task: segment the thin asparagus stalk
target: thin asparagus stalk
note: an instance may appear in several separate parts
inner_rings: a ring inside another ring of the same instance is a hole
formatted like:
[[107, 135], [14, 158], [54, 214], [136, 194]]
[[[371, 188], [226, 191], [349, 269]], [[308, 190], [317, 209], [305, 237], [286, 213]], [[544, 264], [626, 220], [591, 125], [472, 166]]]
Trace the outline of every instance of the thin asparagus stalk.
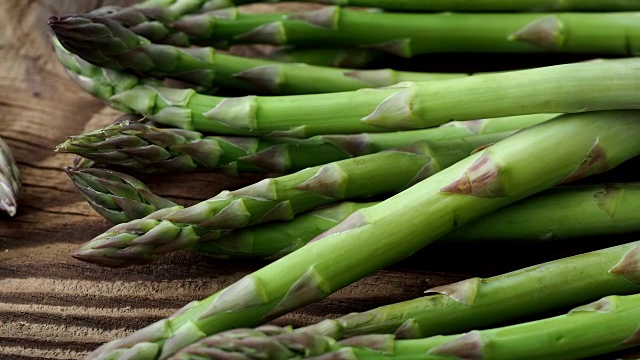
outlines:
[[619, 11], [635, 11], [640, 10], [640, 4], [635, 0], [612, 1], [608, 0], [574, 0], [565, 1], [547, 0], [530, 0], [522, 1], [500, 0], [486, 0], [482, 1], [466, 0], [451, 1], [445, 0], [426, 1], [422, 0], [367, 0], [300, 0], [304, 2], [309, 2], [343, 6], [375, 7], [388, 10], [413, 11], [448, 11], [471, 12], [503, 12], [526, 11], [594, 11], [598, 12]]
[[543, 68], [422, 83], [405, 83], [382, 89], [364, 89], [353, 92], [272, 97], [251, 96], [227, 99], [198, 94], [189, 88], [180, 90], [153, 85], [142, 85], [138, 77], [94, 66], [72, 55], [58, 45], [56, 51], [71, 77], [88, 92], [108, 101], [112, 107], [128, 113], [139, 113], [160, 124], [192, 130], [213, 132], [231, 135], [305, 137], [323, 134], [381, 132], [432, 127], [453, 120], [466, 120], [541, 113], [567, 113], [613, 109], [634, 109], [640, 101], [637, 78], [640, 73], [640, 61], [634, 59], [614, 60], [553, 66]]
[[210, 47], [194, 48], [181, 48], [168, 45], [155, 44], [127, 29], [120, 23], [99, 17], [77, 15], [60, 19], [53, 17], [49, 19], [49, 24], [65, 48], [96, 65], [119, 70], [131, 69], [138, 73], [159, 78], [172, 78], [209, 88], [216, 86], [232, 88], [269, 94], [299, 94], [349, 91], [370, 87], [380, 87], [392, 85], [404, 81], [429, 81], [465, 77], [469, 74], [404, 72], [390, 69], [368, 70], [341, 69], [300, 64], [290, 64], [258, 59], [247, 58], [219, 53]]
[[[375, 206], [355, 212], [339, 225], [317, 237], [310, 244], [240, 280], [228, 288], [201, 301], [190, 304], [173, 316], [155, 323], [124, 338], [104, 345], [89, 355], [91, 359], [135, 358], [140, 359], [165, 359], [191, 343], [212, 334], [232, 328], [254, 326], [309, 303], [320, 300], [348, 284], [407, 256], [442, 236], [454, 228], [511, 203], [557, 184], [604, 171], [640, 153], [640, 144], [636, 141], [640, 127], [636, 111], [619, 111], [562, 116], [520, 132], [459, 162], [436, 175]], [[137, 226], [136, 235], [122, 231], [117, 237], [144, 235], [139, 239], [143, 242], [155, 235], [166, 240], [176, 236], [184, 236], [194, 228], [175, 229], [168, 220], [156, 222], [162, 227]], [[113, 238], [104, 240], [115, 242], [118, 238]]]
[[[326, 344], [329, 349], [335, 346], [335, 341], [358, 336], [374, 334], [394, 334], [396, 339], [422, 338], [437, 335], [450, 334], [518, 319], [556, 309], [588, 302], [610, 294], [626, 295], [635, 293], [639, 290], [637, 279], [638, 270], [633, 263], [638, 256], [639, 243], [635, 242], [536, 265], [523, 269], [489, 278], [473, 278], [428, 290], [429, 296], [384, 306], [361, 313], [352, 313], [336, 319], [327, 320], [294, 330], [289, 327], [264, 326], [254, 329], [239, 329], [226, 331], [201, 340], [175, 355], [174, 359], [188, 359], [196, 354], [239, 353], [251, 351], [255, 354], [270, 353], [274, 349], [290, 348], [291, 344], [299, 345], [296, 353], [304, 349], [311, 355], [318, 347], [301, 344], [301, 339], [313, 339]], [[267, 349], [261, 346], [268, 342]], [[291, 353], [283, 352], [285, 357]], [[580, 273], [579, 277], [571, 276]]]
[[[267, 358], [277, 360], [306, 358], [318, 360], [339, 359], [424, 359], [431, 360], [464, 359], [508, 360], [515, 359], [578, 359], [607, 353], [640, 345], [638, 330], [640, 322], [640, 294], [623, 296], [608, 296], [589, 304], [572, 309], [564, 315], [504, 327], [485, 330], [476, 330], [463, 334], [406, 340], [396, 339], [394, 335], [368, 334], [336, 342], [330, 337], [293, 332], [289, 329], [266, 327], [264, 332], [241, 329], [228, 333], [226, 337], [221, 334], [201, 341], [170, 358], [174, 360], [239, 359]], [[265, 332], [276, 335], [268, 336]]]
[[169, 27], [178, 31], [192, 43], [203, 45], [214, 45], [224, 41], [229, 44], [248, 43], [264, 43], [276, 45], [320, 45], [370, 48], [405, 57], [428, 53], [476, 52], [483, 53], [528, 53], [551, 52], [601, 54], [633, 56], [638, 47], [636, 14], [632, 12], [610, 13], [541, 13], [489, 14], [449, 13], [425, 14], [370, 12], [357, 11], [331, 6], [316, 10], [285, 14], [239, 14], [235, 11], [226, 11], [227, 17], [204, 14], [183, 16]]
[[133, 177], [119, 172], [107, 169], [91, 168], [80, 169], [67, 166], [64, 170], [81, 192], [83, 196], [95, 211], [112, 223], [122, 223], [142, 218], [159, 209], [178, 206], [174, 202], [155, 195], [148, 189], [144, 183]]
[[[560, 187], [548, 190], [494, 212], [455, 230], [443, 237], [440, 241], [459, 242], [531, 241], [544, 241], [593, 236], [602, 236], [640, 231], [640, 186], [634, 183]], [[296, 215], [292, 221], [270, 223], [223, 233], [219, 237], [197, 242], [185, 250], [204, 253], [220, 258], [260, 258], [277, 259], [302, 247], [315, 237], [337, 225], [357, 210], [372, 206], [377, 202], [363, 203], [345, 202]], [[144, 184], [132, 177], [115, 171], [103, 169], [79, 169], [67, 167], [66, 171], [92, 207], [101, 215], [114, 224], [118, 224], [147, 216], [157, 210], [176, 206], [176, 204], [153, 194]]]
[[[391, 133], [340, 135], [319, 135], [308, 139], [282, 138], [258, 138], [215, 136], [205, 136], [198, 132], [169, 128], [161, 129], [138, 122], [122, 121], [94, 131], [71, 137], [57, 147], [55, 151], [74, 153], [101, 163], [144, 172], [187, 171], [197, 169], [223, 168], [232, 174], [253, 172], [290, 173], [309, 167], [369, 154], [393, 148], [408, 146], [418, 141], [438, 142], [429, 146], [470, 149], [473, 145], [479, 147], [505, 139], [522, 125], [535, 124], [549, 119], [554, 116], [546, 114], [513, 119], [501, 119], [481, 120], [481, 124], [496, 123], [486, 134], [476, 135], [472, 133], [473, 129], [455, 126]], [[506, 130], [492, 134], [492, 129]], [[476, 129], [480, 133], [486, 130]]]
[[[161, 210], [162, 219], [154, 212], [145, 219], [119, 225], [81, 247], [73, 256], [81, 260], [105, 266], [126, 266], [154, 261], [166, 253], [187, 248], [198, 241], [218, 238], [221, 230], [230, 230], [278, 220], [291, 220], [295, 214], [350, 198], [358, 198], [400, 191], [466, 157], [480, 145], [488, 142], [472, 139], [467, 141], [432, 142], [420, 141], [403, 148], [397, 148], [305, 169], [295, 173], [275, 178], [269, 178], [239, 190], [223, 192], [213, 198], [183, 210], [174, 207], [171, 214]], [[130, 231], [146, 227], [151, 233], [138, 237]], [[166, 230], [174, 236], [153, 238], [152, 234]], [[173, 224], [163, 220], [173, 219]], [[206, 230], [216, 230], [211, 234]]]
[[0, 137], [0, 212], [6, 213], [10, 216], [14, 216], [17, 212], [18, 198], [21, 187], [21, 179], [20, 172], [17, 166], [16, 162], [8, 145]]
[[[280, 62], [295, 63], [302, 63], [319, 66], [345, 68], [361, 68], [382, 57], [382, 53], [373, 49], [355, 48], [337, 48], [333, 47], [313, 48], [295, 47], [286, 46], [279, 47], [268, 53], [263, 56], [258, 56], [247, 52], [243, 52], [239, 55], [247, 57], [257, 57]], [[233, 52], [237, 51], [238, 47], [230, 49]]]

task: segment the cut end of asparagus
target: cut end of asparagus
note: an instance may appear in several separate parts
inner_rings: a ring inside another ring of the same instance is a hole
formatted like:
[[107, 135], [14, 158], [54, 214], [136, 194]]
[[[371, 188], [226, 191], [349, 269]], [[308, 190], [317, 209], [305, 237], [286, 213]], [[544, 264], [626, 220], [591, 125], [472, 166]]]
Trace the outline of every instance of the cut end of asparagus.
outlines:
[[509, 36], [509, 40], [514, 41], [520, 41], [551, 51], [559, 51], [562, 47], [564, 40], [564, 25], [558, 17], [552, 15], [533, 22], [520, 30]]

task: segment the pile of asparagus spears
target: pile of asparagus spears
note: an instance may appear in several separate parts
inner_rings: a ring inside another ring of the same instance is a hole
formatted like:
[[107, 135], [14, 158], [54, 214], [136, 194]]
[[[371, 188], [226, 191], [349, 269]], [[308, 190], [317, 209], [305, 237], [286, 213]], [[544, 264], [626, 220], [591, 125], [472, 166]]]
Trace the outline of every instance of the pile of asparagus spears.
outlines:
[[[640, 154], [640, 61], [633, 58], [640, 50], [639, 0], [578, 0], [483, 0], [308, 0], [304, 11], [250, 13], [242, 5], [258, 1], [202, 0], [148, 0], [131, 7], [104, 7], [88, 13], [49, 18], [55, 52], [69, 75], [81, 88], [126, 114], [107, 127], [70, 137], [55, 150], [83, 157], [65, 170], [92, 208], [115, 225], [73, 252], [74, 258], [102, 266], [119, 267], [151, 263], [168, 253], [183, 250], [205, 253], [219, 259], [261, 258], [275, 261], [204, 300], [191, 302], [172, 316], [94, 350], [90, 359], [578, 359], [640, 345], [640, 273], [640, 243], [629, 243], [542, 264], [489, 278], [475, 278], [425, 291], [427, 296], [295, 329], [264, 324], [288, 312], [324, 298], [343, 287], [407, 257], [436, 240], [465, 244], [498, 241], [520, 243], [640, 232], [640, 184], [611, 182], [571, 185], [576, 180], [608, 171]], [[488, 73], [426, 73], [366, 67], [389, 58], [439, 53], [550, 53], [570, 53], [610, 59]], [[185, 207], [154, 194], [134, 173], [163, 173], [212, 169], [236, 176], [251, 172], [265, 173], [264, 180]], [[569, 314], [517, 324], [518, 320], [573, 306]], [[232, 55], [241, 46], [254, 57]], [[506, 321], [517, 325], [490, 328]]]

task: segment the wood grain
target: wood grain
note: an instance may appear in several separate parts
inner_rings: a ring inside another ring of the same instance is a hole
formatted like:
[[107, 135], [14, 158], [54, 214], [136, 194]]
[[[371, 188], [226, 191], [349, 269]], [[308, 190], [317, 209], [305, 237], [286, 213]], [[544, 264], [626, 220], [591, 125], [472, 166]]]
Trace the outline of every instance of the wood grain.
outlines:
[[[24, 189], [16, 218], [0, 217], [0, 359], [78, 359], [103, 342], [120, 337], [170, 314], [188, 302], [206, 297], [266, 263], [259, 261], [217, 261], [202, 255], [184, 253], [167, 256], [155, 264], [124, 269], [98, 268], [72, 259], [68, 254], [82, 243], [107, 229], [109, 225], [90, 209], [61, 170], [74, 157], [53, 153], [54, 147], [68, 136], [112, 122], [119, 114], [84, 93], [71, 82], [56, 61], [49, 45], [46, 21], [48, 16], [84, 11], [107, 4], [127, 4], [133, 1], [18, 0], [0, 2], [0, 135], [11, 145], [23, 175]], [[323, 301], [278, 319], [277, 324], [303, 325], [330, 317], [419, 296], [430, 287], [474, 276], [487, 276], [546, 260], [604, 246], [596, 242], [586, 242], [580, 246], [497, 249], [493, 248], [462, 249], [439, 247], [425, 250], [410, 259], [355, 283]], [[213, 174], [192, 174], [186, 183], [178, 176], [143, 177], [156, 192], [184, 204], [190, 204], [213, 195], [222, 190], [240, 187], [258, 180], [258, 175], [239, 179]]]

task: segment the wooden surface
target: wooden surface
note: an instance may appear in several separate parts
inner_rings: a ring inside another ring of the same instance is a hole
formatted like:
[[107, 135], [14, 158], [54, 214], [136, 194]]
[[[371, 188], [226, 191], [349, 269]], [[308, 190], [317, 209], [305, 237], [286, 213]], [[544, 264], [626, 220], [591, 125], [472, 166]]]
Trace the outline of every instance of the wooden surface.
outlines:
[[[77, 359], [104, 342], [120, 337], [168, 315], [188, 302], [205, 297], [265, 264], [259, 261], [249, 262], [216, 261], [201, 255], [186, 253], [167, 256], [153, 265], [119, 269], [100, 268], [74, 260], [68, 254], [84, 242], [107, 229], [109, 225], [90, 209], [61, 169], [72, 161], [72, 156], [55, 154], [52, 149], [67, 137], [112, 122], [118, 114], [84, 93], [70, 81], [57, 63], [49, 46], [46, 22], [48, 16], [83, 11], [110, 3], [123, 4], [127, 1], [2, 0], [0, 6], [0, 133], [13, 149], [23, 175], [24, 188], [17, 217], [13, 218], [0, 217], [0, 359]], [[472, 276], [488, 276], [538, 262], [604, 246], [593, 241], [577, 246], [498, 249], [463, 249], [432, 247], [403, 262], [360, 281], [323, 301], [276, 320], [278, 324], [302, 325], [330, 317], [419, 296], [428, 288]], [[154, 191], [183, 204], [189, 204], [214, 195], [221, 190], [236, 188], [258, 180], [258, 176], [236, 179], [213, 174], [193, 174], [184, 182], [177, 176], [142, 177]]]

